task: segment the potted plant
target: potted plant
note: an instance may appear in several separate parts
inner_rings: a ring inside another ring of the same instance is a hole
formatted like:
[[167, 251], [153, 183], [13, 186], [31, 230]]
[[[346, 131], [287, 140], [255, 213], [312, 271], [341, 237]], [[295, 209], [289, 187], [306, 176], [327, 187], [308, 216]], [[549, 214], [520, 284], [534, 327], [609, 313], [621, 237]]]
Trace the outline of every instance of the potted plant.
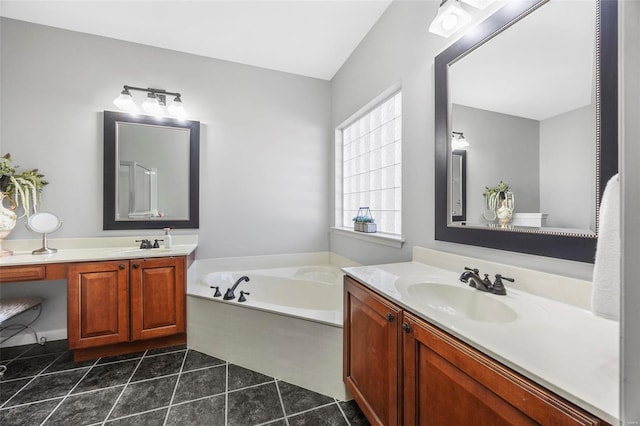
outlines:
[[[494, 218], [497, 216], [502, 226], [508, 224], [511, 219], [513, 211], [515, 207], [515, 200], [514, 195], [511, 191], [509, 185], [502, 181], [495, 187], [486, 187], [485, 191], [483, 194], [485, 198], [485, 204], [487, 211], [494, 212], [496, 213], [490, 217]], [[485, 213], [485, 218], [489, 218]]]
[[354, 231], [369, 233], [373, 233], [377, 232], [375, 220], [372, 216], [369, 207], [360, 207], [357, 216], [353, 218], [354, 224]]
[[13, 166], [11, 155], [8, 153], [0, 158], [0, 191], [2, 199], [7, 198], [9, 201], [9, 209], [13, 210], [22, 206], [23, 212], [22, 217], [27, 217], [36, 212], [41, 201], [41, 194], [44, 186], [48, 184], [44, 179], [44, 175], [40, 174], [37, 169], [26, 170], [21, 172], [18, 171], [19, 166]]

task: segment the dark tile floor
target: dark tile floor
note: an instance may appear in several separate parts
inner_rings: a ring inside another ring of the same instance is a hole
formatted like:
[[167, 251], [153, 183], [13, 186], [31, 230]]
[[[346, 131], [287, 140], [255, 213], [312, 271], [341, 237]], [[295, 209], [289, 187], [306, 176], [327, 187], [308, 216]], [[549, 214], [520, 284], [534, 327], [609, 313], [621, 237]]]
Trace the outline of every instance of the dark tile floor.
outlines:
[[244, 368], [181, 346], [75, 363], [65, 341], [53, 341], [44, 346], [32, 345], [0, 349], [0, 363], [7, 365], [7, 370], [0, 380], [0, 424], [4, 426], [17, 425], [163, 425], [243, 425], [369, 425], [354, 401], [344, 402]]

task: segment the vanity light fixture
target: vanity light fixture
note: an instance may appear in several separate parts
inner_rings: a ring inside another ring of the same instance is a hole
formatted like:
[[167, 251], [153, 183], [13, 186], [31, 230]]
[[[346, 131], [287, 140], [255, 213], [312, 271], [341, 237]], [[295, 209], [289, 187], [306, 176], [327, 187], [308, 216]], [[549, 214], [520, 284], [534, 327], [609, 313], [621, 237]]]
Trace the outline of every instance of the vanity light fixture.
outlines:
[[443, 37], [447, 37], [454, 33], [468, 23], [471, 19], [471, 15], [463, 9], [460, 3], [460, 0], [443, 0], [434, 19], [429, 28], [429, 32], [439, 35]]
[[464, 136], [462, 132], [452, 132], [452, 138], [451, 147], [452, 151], [455, 150], [463, 150], [470, 146], [470, 145]]
[[146, 112], [153, 115], [165, 115], [166, 100], [167, 96], [172, 96], [173, 100], [166, 109], [169, 115], [179, 118], [186, 118], [186, 113], [181, 98], [181, 94], [176, 92], [170, 92], [162, 89], [148, 88], [142, 88], [124, 85], [124, 89], [121, 93], [119, 97], [115, 99], [113, 103], [120, 109], [128, 112], [135, 113], [140, 110], [134, 101], [130, 91], [139, 91], [147, 93], [147, 98], [142, 104], [142, 109]]

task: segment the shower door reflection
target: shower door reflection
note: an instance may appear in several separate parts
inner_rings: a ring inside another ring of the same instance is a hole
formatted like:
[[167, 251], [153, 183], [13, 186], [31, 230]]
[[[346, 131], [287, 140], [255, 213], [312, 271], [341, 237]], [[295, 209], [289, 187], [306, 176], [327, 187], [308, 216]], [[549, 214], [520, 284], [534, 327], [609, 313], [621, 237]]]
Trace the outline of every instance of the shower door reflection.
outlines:
[[160, 217], [164, 214], [157, 209], [157, 169], [152, 167], [147, 167], [135, 161], [131, 161], [121, 160], [119, 169], [118, 190], [119, 197], [118, 204], [118, 219], [126, 218], [131, 219], [136, 219]]

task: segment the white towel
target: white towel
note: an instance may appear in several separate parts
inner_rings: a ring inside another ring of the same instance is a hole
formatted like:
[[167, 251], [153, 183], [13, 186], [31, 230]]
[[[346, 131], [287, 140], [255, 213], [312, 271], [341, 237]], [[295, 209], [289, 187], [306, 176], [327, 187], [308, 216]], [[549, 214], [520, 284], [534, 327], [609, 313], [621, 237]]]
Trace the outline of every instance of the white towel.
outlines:
[[621, 258], [620, 213], [620, 190], [619, 177], [616, 173], [607, 184], [600, 205], [599, 228], [593, 278], [592, 305], [592, 311], [595, 315], [614, 320], [619, 320], [620, 312], [620, 298], [621, 276], [620, 268]]

